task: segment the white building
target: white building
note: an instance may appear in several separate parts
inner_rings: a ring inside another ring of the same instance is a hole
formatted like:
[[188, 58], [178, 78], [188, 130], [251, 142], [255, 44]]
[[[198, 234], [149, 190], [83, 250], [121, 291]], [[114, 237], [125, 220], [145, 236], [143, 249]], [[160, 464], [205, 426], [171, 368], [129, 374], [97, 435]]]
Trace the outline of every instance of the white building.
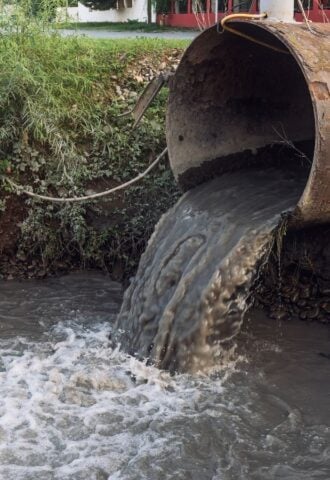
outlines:
[[[117, 8], [108, 10], [93, 10], [78, 2], [78, 7], [58, 8], [58, 21], [81, 22], [126, 22], [129, 20], [136, 20], [142, 22], [146, 22], [148, 17], [147, 12], [147, 0], [117, 0]], [[152, 14], [152, 21], [155, 22], [156, 18], [154, 11]]]

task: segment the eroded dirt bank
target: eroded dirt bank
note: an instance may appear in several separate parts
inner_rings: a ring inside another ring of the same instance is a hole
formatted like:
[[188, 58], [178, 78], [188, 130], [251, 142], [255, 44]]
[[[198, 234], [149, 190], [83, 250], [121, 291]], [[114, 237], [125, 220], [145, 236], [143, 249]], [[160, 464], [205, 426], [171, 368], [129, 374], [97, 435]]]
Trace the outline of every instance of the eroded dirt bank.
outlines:
[[295, 317], [305, 321], [320, 321], [324, 323], [330, 323], [330, 226], [319, 226], [297, 231], [281, 232], [279, 239], [275, 239], [273, 249], [262, 273], [254, 298], [255, 305], [263, 307], [272, 318], [286, 319], [290, 317]]

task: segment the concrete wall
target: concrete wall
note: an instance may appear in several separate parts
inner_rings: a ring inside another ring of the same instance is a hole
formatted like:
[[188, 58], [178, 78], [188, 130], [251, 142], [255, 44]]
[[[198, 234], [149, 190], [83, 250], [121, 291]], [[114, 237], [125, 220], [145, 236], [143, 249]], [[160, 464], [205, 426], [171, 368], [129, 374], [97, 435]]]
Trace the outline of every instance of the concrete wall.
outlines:
[[[59, 21], [92, 22], [126, 22], [129, 20], [137, 20], [143, 22], [147, 21], [147, 0], [123, 0], [118, 2], [119, 8], [102, 11], [92, 10], [78, 2], [78, 7], [59, 8], [57, 17]], [[152, 21], [155, 22], [156, 18], [155, 12], [152, 13]], [[123, 7], [126, 3], [127, 8]]]
[[78, 7], [67, 7], [69, 8], [62, 7], [58, 7], [57, 10], [56, 20], [59, 22], [63, 22], [67, 21], [78, 22], [79, 20]]

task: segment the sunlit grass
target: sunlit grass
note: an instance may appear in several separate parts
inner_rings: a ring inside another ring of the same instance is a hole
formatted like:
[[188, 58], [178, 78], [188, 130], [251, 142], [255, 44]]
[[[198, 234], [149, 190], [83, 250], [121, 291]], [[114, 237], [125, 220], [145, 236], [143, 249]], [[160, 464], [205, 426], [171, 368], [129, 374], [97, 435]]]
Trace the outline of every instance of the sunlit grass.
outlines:
[[[0, 171], [10, 170], [16, 181], [37, 192], [63, 196], [81, 195], [94, 179], [108, 179], [116, 184], [134, 176], [146, 168], [152, 157], [163, 149], [165, 144], [164, 117], [165, 119], [166, 90], [156, 99], [139, 128], [132, 131], [132, 121], [128, 118], [122, 119], [118, 116], [136, 101], [136, 96], [146, 85], [135, 72], [152, 68], [156, 71], [159, 65], [164, 64], [171, 55], [180, 53], [188, 44], [184, 41], [156, 39], [98, 40], [77, 36], [63, 37], [42, 21], [27, 22], [23, 15], [21, 23], [10, 22], [0, 40]], [[126, 192], [115, 212], [115, 217], [110, 226], [100, 231], [87, 222], [87, 205], [66, 205], [62, 207], [26, 200], [28, 215], [21, 227], [18, 249], [28, 258], [40, 258], [45, 269], [54, 268], [57, 260], [66, 259], [69, 263], [74, 258], [85, 265], [110, 266], [121, 262], [125, 276], [132, 271], [159, 215], [172, 204], [177, 192], [169, 169], [160, 169], [136, 187]], [[91, 206], [94, 216], [98, 215], [98, 206]]]

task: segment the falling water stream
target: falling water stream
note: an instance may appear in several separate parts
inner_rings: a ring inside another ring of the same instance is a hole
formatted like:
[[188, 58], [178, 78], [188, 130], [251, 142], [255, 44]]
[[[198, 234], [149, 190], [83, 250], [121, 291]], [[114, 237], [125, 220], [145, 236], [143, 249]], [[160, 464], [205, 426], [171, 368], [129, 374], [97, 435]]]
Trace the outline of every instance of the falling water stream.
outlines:
[[[99, 273], [85, 272], [49, 280], [0, 282], [0, 480], [247, 480], [251, 479], [330, 480], [330, 336], [328, 326], [292, 320], [285, 322], [270, 320], [261, 312], [248, 310], [242, 319], [250, 289], [266, 256], [282, 212], [292, 209], [301, 191], [302, 181], [291, 173], [269, 169], [262, 172], [256, 172], [231, 174], [189, 192], [159, 223], [141, 262], [138, 274], [127, 293], [117, 323], [116, 319], [122, 300], [121, 287]], [[153, 362], [181, 373], [172, 374], [155, 366]], [[115, 343], [119, 328], [121, 345]]]
[[266, 260], [275, 239], [274, 231], [279, 224], [282, 215], [293, 210], [298, 201], [306, 181], [305, 171], [289, 167], [280, 169], [270, 168], [244, 170], [219, 177], [188, 192], [177, 203], [159, 222], [140, 263], [137, 274], [126, 293], [117, 324], [122, 331], [119, 338], [131, 354], [136, 352], [142, 357], [147, 357], [159, 367], [177, 371], [202, 371], [219, 362], [219, 357], [232, 345], [231, 341], [240, 330], [251, 288], [256, 280], [262, 262]]

